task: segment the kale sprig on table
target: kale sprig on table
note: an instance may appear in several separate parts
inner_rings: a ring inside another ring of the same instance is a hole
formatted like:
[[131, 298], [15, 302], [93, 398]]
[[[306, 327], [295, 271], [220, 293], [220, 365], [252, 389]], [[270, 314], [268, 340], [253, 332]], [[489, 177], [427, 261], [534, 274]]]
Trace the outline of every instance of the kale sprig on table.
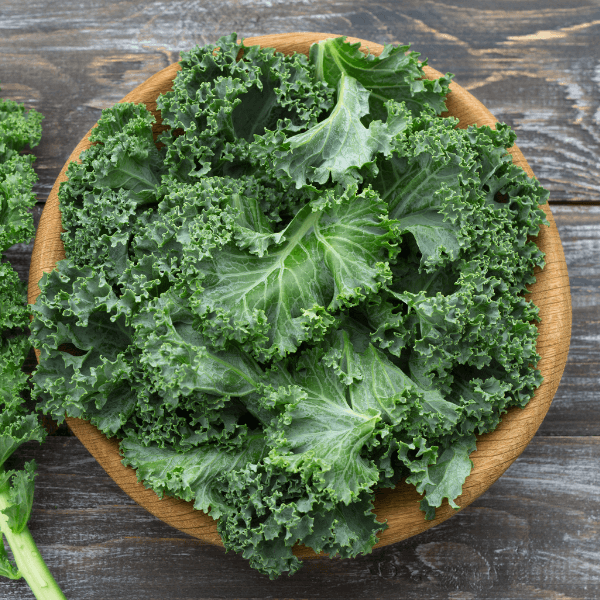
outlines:
[[477, 435], [494, 429], [508, 406], [525, 406], [541, 381], [536, 344], [538, 309], [523, 297], [544, 257], [531, 238], [547, 220], [539, 206], [548, 196], [506, 153], [516, 138], [507, 126], [457, 128], [457, 119], [440, 117], [451, 76], [428, 81], [414, 51], [388, 46], [377, 58], [338, 38], [315, 43], [308, 57], [243, 46], [233, 35], [183, 54], [172, 90], [157, 99], [166, 131], [153, 140], [153, 117], [143, 105], [119, 104], [105, 111], [90, 139], [96, 143], [70, 166], [59, 193], [67, 258], [41, 280], [41, 294], [33, 308], [32, 341], [42, 354], [34, 381], [45, 411], [59, 421], [66, 415], [88, 419], [107, 435], [120, 437], [124, 462], [137, 470], [138, 478], [157, 492], [189, 500], [215, 518], [226, 548], [241, 552], [255, 568], [273, 577], [301, 566], [291, 549], [297, 542], [342, 558], [370, 551], [384, 525], [371, 513], [374, 490], [405, 480], [424, 495], [421, 506], [430, 520], [445, 498], [453, 507], [469, 472]]
[[[0, 576], [12, 579], [25, 579], [35, 597], [41, 600], [60, 600], [65, 598], [45, 564], [36, 546], [28, 527], [34, 495], [35, 460], [28, 461], [21, 469], [8, 469], [7, 462], [22, 445], [31, 441], [42, 442], [47, 434], [36, 415], [26, 406], [25, 395], [29, 377], [22, 368], [31, 346], [26, 334], [29, 318], [25, 286], [4, 256], [5, 252], [16, 244], [30, 242], [34, 235], [34, 223], [30, 209], [37, 200], [32, 188], [38, 177], [32, 167], [35, 156], [22, 153], [26, 146], [34, 147], [40, 142], [42, 115], [33, 109], [27, 111], [24, 105], [11, 100], [0, 99], [0, 259], [0, 376]], [[5, 539], [9, 545], [16, 565], [12, 563], [4, 544]]]

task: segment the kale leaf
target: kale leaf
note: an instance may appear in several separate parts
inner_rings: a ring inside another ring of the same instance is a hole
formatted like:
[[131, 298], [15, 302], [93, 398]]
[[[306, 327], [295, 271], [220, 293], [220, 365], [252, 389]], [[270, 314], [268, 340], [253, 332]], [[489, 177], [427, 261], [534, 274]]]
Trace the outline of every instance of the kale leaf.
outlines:
[[[13, 579], [25, 578], [37, 599], [60, 600], [65, 598], [42, 559], [27, 526], [32, 509], [34, 492], [35, 461], [29, 461], [20, 469], [7, 469], [6, 462], [19, 447], [30, 441], [42, 442], [47, 434], [36, 415], [31, 413], [25, 405], [25, 393], [29, 378], [22, 368], [31, 346], [24, 332], [29, 323], [25, 286], [8, 262], [0, 262], [0, 575]], [[34, 235], [34, 224], [30, 209], [37, 201], [31, 187], [38, 180], [32, 165], [35, 156], [21, 153], [26, 146], [35, 147], [40, 141], [42, 115], [13, 101], [0, 99], [0, 259], [4, 259], [3, 253], [16, 243], [28, 243]], [[16, 566], [11, 561], [4, 545], [5, 538], [11, 548]]]

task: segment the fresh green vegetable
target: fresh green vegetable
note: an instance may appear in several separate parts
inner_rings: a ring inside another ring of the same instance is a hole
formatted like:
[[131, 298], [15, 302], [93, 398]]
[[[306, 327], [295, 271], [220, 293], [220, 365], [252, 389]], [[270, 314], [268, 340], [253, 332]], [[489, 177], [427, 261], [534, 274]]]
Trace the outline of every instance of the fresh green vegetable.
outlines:
[[[46, 433], [35, 416], [25, 408], [23, 393], [28, 383], [28, 376], [23, 372], [22, 367], [31, 346], [23, 331], [27, 328], [29, 320], [24, 285], [8, 262], [1, 262], [0, 267], [0, 533], [0, 575], [14, 579], [24, 577], [37, 599], [52, 600], [64, 597], [42, 559], [27, 526], [32, 507], [34, 491], [35, 461], [28, 461], [21, 470], [5, 470], [4, 465], [7, 460], [23, 443], [35, 440], [42, 443]], [[28, 243], [34, 235], [33, 218], [28, 210], [36, 201], [31, 188], [37, 177], [32, 167], [34, 156], [19, 153], [27, 145], [34, 148], [40, 141], [42, 115], [33, 110], [26, 112], [23, 105], [9, 100], [0, 100], [0, 255], [16, 243]], [[2, 535], [6, 539], [15, 559], [16, 567], [10, 562]]]
[[536, 344], [538, 309], [523, 296], [544, 256], [530, 239], [547, 220], [539, 206], [548, 194], [513, 163], [506, 150], [516, 138], [507, 126], [458, 129], [456, 119], [440, 117], [451, 76], [426, 81], [416, 53], [388, 46], [380, 57], [366, 56], [340, 38], [317, 43], [307, 57], [237, 44], [235, 34], [184, 54], [172, 90], [157, 99], [166, 131], [153, 140], [153, 116], [142, 106], [122, 103], [104, 112], [91, 138], [95, 143], [68, 171], [59, 193], [67, 258], [40, 281], [41, 294], [33, 308], [32, 341], [42, 354], [34, 379], [45, 412], [60, 420], [66, 415], [88, 419], [107, 435], [120, 437], [124, 460], [155, 492], [184, 498], [216, 518], [225, 547], [243, 553], [252, 566], [273, 577], [301, 566], [291, 549], [298, 542], [335, 556], [350, 557], [370, 551], [384, 527], [371, 511], [374, 491], [405, 479], [424, 495], [421, 506], [429, 520], [445, 499], [453, 506], [471, 469], [477, 435], [494, 429], [509, 406], [525, 406], [541, 381]]

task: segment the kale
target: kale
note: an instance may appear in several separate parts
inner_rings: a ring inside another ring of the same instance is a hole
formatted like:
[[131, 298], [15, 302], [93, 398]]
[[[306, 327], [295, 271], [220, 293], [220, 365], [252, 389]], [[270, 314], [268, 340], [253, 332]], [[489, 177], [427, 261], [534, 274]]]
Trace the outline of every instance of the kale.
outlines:
[[[25, 286], [8, 262], [1, 262], [0, 267], [0, 575], [14, 579], [24, 577], [37, 599], [58, 600], [64, 597], [42, 559], [27, 526], [32, 508], [34, 491], [35, 461], [28, 461], [21, 470], [6, 470], [5, 463], [22, 444], [31, 441], [43, 442], [46, 434], [37, 416], [26, 408], [24, 395], [29, 378], [22, 368], [31, 346], [24, 332], [29, 325], [29, 313], [26, 300]], [[23, 105], [10, 100], [0, 100], [0, 256], [16, 243], [28, 243], [34, 235], [34, 223], [29, 209], [35, 204], [36, 198], [31, 187], [38, 180], [32, 166], [35, 156], [21, 153], [25, 146], [35, 147], [40, 141], [42, 115], [34, 110], [26, 111]], [[11, 562], [4, 546], [4, 537], [10, 546], [17, 566]]]
[[429, 520], [445, 499], [453, 506], [469, 473], [477, 435], [494, 429], [509, 406], [524, 406], [541, 382], [536, 345], [538, 310], [523, 294], [545, 259], [531, 238], [547, 220], [539, 207], [548, 193], [513, 163], [507, 150], [516, 138], [507, 126], [457, 128], [457, 119], [441, 117], [451, 75], [429, 82], [415, 53], [388, 45], [379, 57], [364, 54], [341, 38], [315, 43], [308, 58], [243, 45], [233, 34], [184, 54], [172, 90], [156, 100], [168, 129], [153, 143], [151, 114], [143, 107], [124, 103], [104, 111], [92, 138], [96, 144], [70, 165], [59, 192], [67, 257], [42, 278], [30, 336], [42, 356], [33, 380], [45, 412], [60, 421], [65, 415], [90, 419], [103, 433], [120, 438], [125, 463], [137, 469], [138, 478], [158, 493], [182, 497], [215, 517], [226, 548], [242, 553], [255, 568], [274, 577], [301, 566], [291, 549], [297, 543], [346, 558], [370, 551], [384, 527], [371, 511], [374, 491], [405, 479], [424, 495], [421, 506]]

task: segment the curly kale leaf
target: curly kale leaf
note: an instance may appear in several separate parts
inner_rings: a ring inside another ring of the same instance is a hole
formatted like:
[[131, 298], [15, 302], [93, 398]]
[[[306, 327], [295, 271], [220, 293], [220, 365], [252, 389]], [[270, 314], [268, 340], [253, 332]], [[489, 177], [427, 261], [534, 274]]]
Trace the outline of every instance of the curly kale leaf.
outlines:
[[131, 320], [135, 329], [135, 344], [140, 351], [139, 362], [146, 375], [146, 386], [164, 395], [188, 395], [196, 391], [220, 396], [244, 396], [256, 390], [263, 375], [262, 369], [253, 358], [234, 345], [226, 349], [215, 349], [194, 324], [196, 318], [193, 311], [183, 298], [175, 293], [162, 296]]
[[[20, 445], [31, 440], [43, 441], [45, 434], [36, 416], [27, 411], [22, 394], [26, 386], [28, 377], [21, 369], [30, 347], [26, 338], [14, 333], [27, 327], [28, 315], [24, 285], [20, 282], [17, 274], [7, 262], [1, 262], [0, 267], [0, 470], [7, 459]], [[16, 243], [28, 242], [33, 234], [33, 218], [28, 210], [36, 200], [31, 188], [37, 179], [32, 167], [34, 156], [18, 154], [27, 145], [34, 147], [40, 140], [42, 115], [33, 110], [27, 111], [23, 105], [9, 100], [0, 100], [0, 253]], [[9, 487], [8, 479], [4, 478], [2, 487]], [[28, 521], [20, 518], [19, 523]], [[16, 478], [21, 481], [21, 474]], [[15, 523], [11, 521], [11, 529]]]
[[[40, 573], [49, 574], [48, 583], [57, 588], [41, 559], [34, 544], [27, 526], [33, 503], [34, 479], [36, 465], [34, 461], [28, 461], [21, 470], [5, 470], [5, 463], [18, 448], [27, 442], [34, 441], [42, 442], [47, 434], [36, 415], [28, 411], [24, 404], [23, 391], [27, 383], [27, 376], [22, 370], [23, 363], [30, 347], [25, 337], [6, 339], [3, 334], [0, 338], [0, 576], [18, 579], [24, 576], [32, 588], [36, 589], [34, 581], [39, 580]], [[7, 539], [17, 563], [18, 569], [11, 562], [5, 549], [3, 536]], [[33, 554], [34, 560], [28, 559], [26, 553]], [[24, 302], [23, 294], [20, 299]]]
[[2, 284], [0, 287], [0, 331], [5, 332], [13, 330], [26, 328], [29, 322], [29, 316], [25, 299], [25, 284], [19, 280], [18, 274], [14, 270], [9, 263], [4, 262], [0, 264], [0, 280]]
[[255, 171], [249, 146], [255, 139], [276, 130], [281, 133], [298, 131], [314, 125], [320, 115], [331, 107], [331, 91], [327, 85], [314, 79], [311, 66], [304, 55], [298, 54], [287, 56], [268, 48], [262, 49], [257, 46], [245, 47], [233, 34], [219, 39], [219, 52], [211, 45], [182, 54], [181, 68], [173, 83], [173, 91], [162, 95], [157, 101], [164, 123], [171, 128], [158, 139], [166, 146], [166, 163], [169, 167], [169, 172], [177, 181], [192, 182], [204, 175], [236, 175]]
[[408, 52], [410, 46], [398, 46], [386, 45], [378, 57], [360, 52], [360, 43], [351, 44], [346, 42], [344, 37], [326, 39], [312, 45], [310, 51], [310, 62], [315, 66], [317, 78], [328, 83], [331, 87], [335, 87], [343, 74], [353, 77], [369, 92], [369, 116], [374, 119], [384, 119], [386, 115], [385, 103], [389, 100], [405, 103], [406, 107], [415, 115], [433, 109], [437, 115], [446, 110], [444, 101], [449, 89], [451, 74], [432, 81], [426, 79], [423, 68], [428, 61], [418, 62], [418, 52]]
[[376, 535], [388, 526], [377, 521], [372, 511], [373, 507], [369, 494], [363, 493], [351, 504], [337, 503], [324, 499], [298, 475], [283, 471], [266, 460], [262, 464], [248, 463], [244, 468], [228, 473], [222, 479], [224, 494], [230, 508], [221, 518], [218, 524], [218, 530], [227, 548], [240, 553], [247, 559], [252, 567], [274, 579], [286, 571], [291, 575], [301, 567], [302, 563], [293, 553], [293, 546], [298, 542], [302, 542], [316, 551], [347, 558], [370, 552], [377, 539]]
[[16, 154], [6, 161], [0, 163], [0, 252], [4, 251], [14, 244], [19, 243], [26, 243], [30, 241], [34, 234], [33, 220], [29, 209], [35, 204], [36, 197], [32, 190], [32, 186], [38, 179], [32, 167], [34, 159], [33, 155], [22, 155]]
[[[362, 448], [369, 443], [380, 417], [377, 411], [371, 410], [360, 412], [349, 405], [346, 398], [346, 387], [332, 370], [319, 364], [319, 354], [310, 353], [303, 356], [293, 377], [280, 368], [270, 376], [285, 390], [279, 397], [272, 396], [284, 409], [281, 415], [270, 428], [270, 441], [274, 449], [270, 455], [270, 460], [285, 471], [301, 473], [303, 479], [311, 479], [316, 487], [337, 502], [350, 503], [361, 491], [373, 489], [378, 479], [377, 468], [361, 456]], [[290, 395], [287, 390], [291, 386], [295, 386], [299, 393]]]
[[283, 139], [280, 132], [265, 137], [255, 143], [266, 160], [272, 159], [272, 171], [277, 178], [293, 182], [298, 189], [310, 183], [326, 184], [328, 180], [348, 186], [356, 181], [362, 181], [361, 169], [368, 170], [377, 154], [389, 156], [393, 141], [409, 124], [411, 118], [402, 105], [391, 102], [386, 103], [385, 121], [373, 120], [366, 128], [361, 119], [369, 112], [369, 92], [354, 78], [342, 72], [337, 88], [337, 101], [328, 117], [305, 131]]
[[210, 443], [221, 448], [240, 447], [246, 443], [250, 433], [246, 406], [237, 398], [199, 393], [190, 394], [186, 397], [174, 396], [162, 396], [157, 393], [138, 391], [136, 409], [122, 429], [125, 436], [131, 439], [140, 439], [147, 445], [155, 444], [158, 448], [169, 448], [184, 453], [193, 448]]
[[[37, 417], [26, 410], [22, 395], [28, 379], [22, 367], [30, 347], [25, 337], [14, 333], [27, 327], [28, 321], [25, 287], [20, 281], [17, 274], [7, 262], [1, 262], [0, 270], [0, 471], [7, 458], [22, 444], [31, 440], [43, 441], [45, 433], [39, 425]], [[18, 154], [27, 145], [34, 147], [40, 140], [42, 115], [33, 110], [27, 111], [24, 106], [13, 101], [0, 99], [0, 254], [16, 243], [28, 242], [33, 234], [33, 219], [28, 210], [36, 200], [31, 188], [37, 179], [32, 167], [34, 156]], [[4, 484], [8, 485], [8, 479], [4, 479]]]
[[22, 371], [22, 365], [29, 349], [25, 339], [18, 338], [16, 339], [3, 339], [0, 348], [0, 468], [18, 447], [29, 441], [36, 440], [40, 442], [45, 438], [45, 430], [39, 425], [37, 416], [27, 411], [21, 394], [28, 378]]
[[144, 445], [134, 438], [122, 440], [120, 447], [124, 457], [123, 463], [134, 467], [137, 471], [138, 480], [143, 481], [147, 487], [154, 489], [160, 496], [164, 494], [175, 495], [187, 501], [194, 501], [194, 508], [208, 512], [215, 519], [231, 511], [223, 490], [221, 480], [229, 476], [230, 472], [242, 468], [249, 463], [255, 464], [261, 460], [265, 451], [265, 440], [263, 434], [255, 434], [247, 439], [243, 447], [232, 450], [224, 450], [212, 445], [206, 445], [181, 453], [169, 448], [162, 448]]
[[468, 139], [462, 132], [454, 127], [456, 121], [452, 119], [445, 120], [437, 119], [430, 111], [413, 120], [406, 134], [397, 140], [389, 160], [378, 160], [378, 173], [373, 182], [373, 187], [388, 204], [390, 218], [399, 221], [398, 228], [400, 234], [412, 234], [421, 255], [421, 265], [428, 267], [441, 265], [451, 259], [456, 258], [463, 243], [460, 237], [460, 229], [441, 209], [450, 202], [462, 202], [465, 187], [474, 176], [475, 162], [474, 152]]
[[407, 482], [415, 485], [418, 492], [426, 494], [420, 504], [420, 508], [425, 512], [425, 517], [430, 520], [435, 518], [435, 508], [440, 507], [446, 497], [450, 505], [456, 509], [460, 508], [454, 501], [462, 492], [462, 487], [466, 478], [471, 472], [473, 464], [469, 456], [476, 448], [476, 439], [474, 435], [469, 435], [455, 442], [441, 453], [434, 464], [429, 466], [421, 473], [414, 474], [407, 478]]
[[282, 239], [282, 233], [273, 230], [274, 221], [263, 213], [270, 212], [279, 199], [279, 194], [271, 188], [266, 187], [251, 176], [236, 179], [225, 177], [206, 177], [194, 184], [185, 184], [173, 182], [154, 214], [138, 221], [138, 229], [129, 247], [133, 255], [128, 267], [117, 280], [140, 294], [143, 288], [149, 293], [154, 281], [165, 279], [175, 283], [184, 273], [186, 277], [201, 280], [204, 262], [230, 242], [241, 249], [260, 256], [264, 255], [268, 247]]
[[19, 153], [28, 145], [31, 149], [40, 142], [42, 115], [34, 110], [27, 111], [23, 105], [10, 100], [0, 99], [0, 253], [17, 243], [29, 242], [34, 233], [33, 222], [29, 209], [35, 204], [36, 198], [31, 186], [38, 180], [32, 166], [36, 157]]
[[[118, 298], [103, 276], [88, 267], [78, 268], [67, 260], [59, 262], [58, 269], [44, 275], [40, 283], [40, 290], [54, 290], [45, 303], [37, 302], [31, 308], [34, 318], [31, 325], [31, 338], [41, 352], [40, 363], [33, 376], [34, 392], [39, 392], [42, 401], [47, 400], [45, 410], [61, 423], [66, 415], [80, 418], [84, 414], [104, 431], [115, 433], [125, 421], [132, 408], [130, 385], [134, 372], [127, 353], [131, 343], [133, 331], [118, 312]], [[64, 347], [72, 348], [72, 353], [62, 351]]]
[[67, 170], [68, 181], [61, 183], [59, 190], [62, 223], [64, 230], [62, 237], [67, 255], [78, 265], [105, 266], [108, 272], [115, 275], [123, 270], [131, 236], [142, 207], [156, 203], [160, 194], [159, 186], [163, 167], [163, 155], [156, 147], [152, 132], [152, 124], [156, 120], [145, 107], [128, 104], [118, 104], [111, 109], [105, 109], [97, 127], [92, 132], [91, 139], [95, 144], [80, 155], [80, 162], [71, 162]]
[[[43, 561], [27, 526], [33, 505], [35, 462], [30, 460], [21, 470], [6, 470], [5, 463], [22, 444], [32, 441], [42, 442], [46, 434], [37, 417], [26, 408], [24, 395], [29, 378], [23, 370], [23, 364], [31, 346], [22, 332], [28, 323], [25, 287], [7, 262], [0, 265], [0, 575], [13, 579], [25, 578], [35, 596], [55, 600], [66, 600]], [[33, 148], [40, 140], [42, 115], [33, 110], [26, 112], [25, 107], [12, 101], [0, 99], [0, 255], [15, 243], [29, 242], [34, 232], [33, 219], [29, 209], [36, 202], [32, 187], [37, 178], [32, 166], [34, 156], [19, 154], [26, 144]], [[11, 562], [3, 541], [8, 541], [16, 566]]]
[[0, 490], [9, 486], [9, 493], [8, 506], [1, 511], [7, 518], [7, 526], [15, 533], [21, 533], [24, 529], [29, 519], [31, 512], [33, 503], [34, 481], [36, 464], [33, 460], [26, 463], [23, 470], [16, 471], [0, 472]]
[[38, 112], [34, 110], [27, 110], [24, 105], [8, 99], [0, 99], [0, 163], [8, 161], [15, 156], [28, 145], [32, 148], [38, 145], [42, 134], [41, 122], [44, 117]]
[[[317, 337], [333, 322], [331, 314], [341, 307], [356, 304], [367, 295], [376, 292], [389, 275], [384, 261], [390, 250], [390, 236], [384, 206], [375, 194], [367, 191], [361, 194], [327, 198], [318, 203], [308, 204], [300, 210], [288, 226], [276, 236], [280, 242], [271, 245], [267, 254], [257, 256], [239, 248], [240, 243], [229, 243], [198, 268], [200, 277], [192, 286], [197, 288], [190, 300], [192, 306], [211, 329], [215, 327], [215, 317], [229, 332], [227, 336], [247, 345], [256, 356], [282, 356], [295, 350], [302, 341]], [[246, 198], [247, 206], [253, 206], [253, 198]], [[263, 235], [270, 234], [265, 223]]]

